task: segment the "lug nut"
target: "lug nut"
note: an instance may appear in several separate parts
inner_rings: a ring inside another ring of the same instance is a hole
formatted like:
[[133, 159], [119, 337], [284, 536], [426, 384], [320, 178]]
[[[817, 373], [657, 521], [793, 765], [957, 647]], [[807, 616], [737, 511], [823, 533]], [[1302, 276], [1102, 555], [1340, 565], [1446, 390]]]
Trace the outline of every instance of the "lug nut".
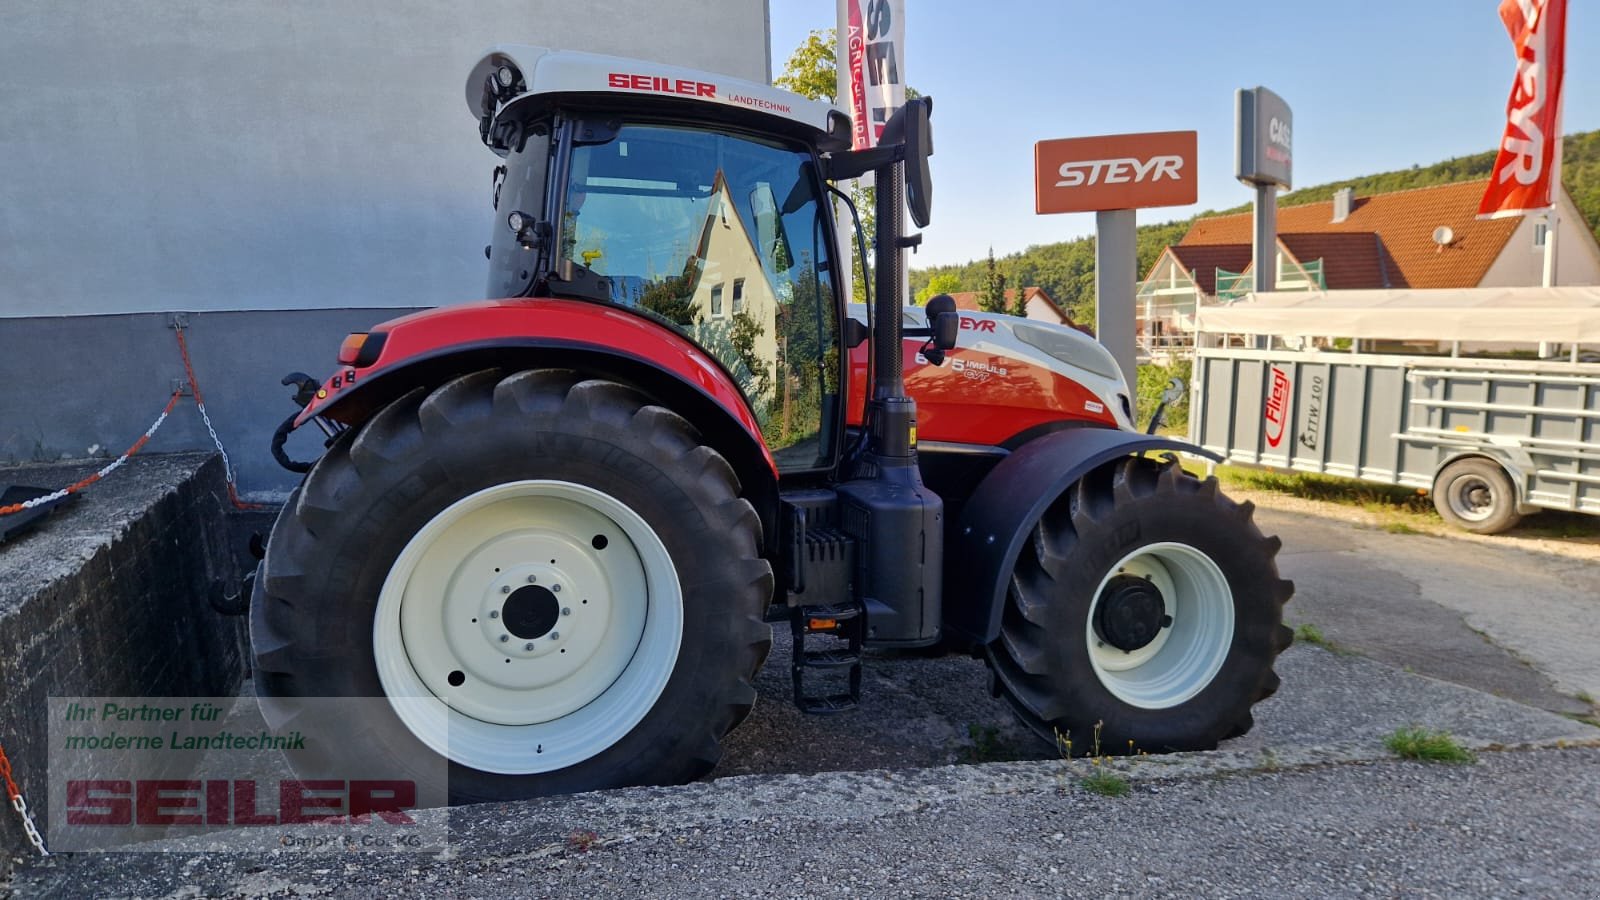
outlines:
[[561, 590], [561, 586], [558, 584], [554, 584], [551, 591], [559, 593]]
[[489, 616], [491, 619], [495, 619], [499, 618], [500, 612], [497, 610], [492, 610], [489, 612]]
[[511, 592], [511, 588], [507, 585], [503, 585], [499, 591], [503, 594], [508, 594]]
[[532, 642], [527, 642], [524, 647], [524, 650], [531, 651], [535, 648], [535, 644]]
[[560, 613], [564, 616], [567, 616], [571, 614], [571, 610], [570, 607], [563, 607]]
[[500, 642], [504, 643], [509, 641], [509, 635], [504, 635], [504, 634], [499, 637]]
[[559, 632], [552, 631], [550, 634], [551, 640], [555, 640], [560, 638]]
[[527, 576], [527, 583], [532, 584], [537, 582], [537, 578], [535, 574], [531, 574]]

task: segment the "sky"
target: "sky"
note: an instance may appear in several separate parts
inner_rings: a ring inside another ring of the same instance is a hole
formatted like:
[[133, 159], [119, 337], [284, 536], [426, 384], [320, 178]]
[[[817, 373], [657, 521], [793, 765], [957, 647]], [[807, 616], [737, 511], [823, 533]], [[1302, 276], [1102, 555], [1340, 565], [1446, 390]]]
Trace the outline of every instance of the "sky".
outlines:
[[[1514, 69], [1513, 47], [1497, 15], [1497, 0], [1287, 0], [1275, 3], [1222, 0], [985, 0], [906, 0], [906, 52], [901, 64], [909, 84], [934, 98], [933, 218], [913, 267], [981, 259], [992, 246], [997, 256], [1093, 233], [1093, 214], [1036, 215], [1033, 209], [1033, 146], [1041, 139], [1147, 131], [1198, 131], [1199, 204], [1139, 211], [1140, 223], [1167, 221], [1250, 202], [1253, 191], [1233, 178], [1234, 90], [1262, 85], [1282, 96], [1293, 109], [1294, 186], [1307, 186], [1494, 149], [1498, 145]], [[1569, 132], [1600, 128], [1600, 12], [1587, 0], [1569, 2], [1563, 129]], [[811, 30], [833, 27], [837, 9], [833, 0], [769, 0], [774, 75]]]

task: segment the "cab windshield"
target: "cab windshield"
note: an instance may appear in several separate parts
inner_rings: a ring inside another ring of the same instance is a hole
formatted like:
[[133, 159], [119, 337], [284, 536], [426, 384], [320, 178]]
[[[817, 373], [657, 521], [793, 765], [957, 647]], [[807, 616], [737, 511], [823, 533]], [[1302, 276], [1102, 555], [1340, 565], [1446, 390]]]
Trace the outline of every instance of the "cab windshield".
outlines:
[[557, 251], [562, 258], [608, 278], [614, 303], [640, 308], [679, 329], [727, 366], [750, 401], [768, 445], [784, 469], [824, 466], [833, 451], [826, 443], [837, 399], [839, 362], [827, 235], [817, 194], [819, 185], [809, 152], [776, 142], [680, 127], [634, 124], [623, 126], [609, 142], [574, 146], [568, 171]]

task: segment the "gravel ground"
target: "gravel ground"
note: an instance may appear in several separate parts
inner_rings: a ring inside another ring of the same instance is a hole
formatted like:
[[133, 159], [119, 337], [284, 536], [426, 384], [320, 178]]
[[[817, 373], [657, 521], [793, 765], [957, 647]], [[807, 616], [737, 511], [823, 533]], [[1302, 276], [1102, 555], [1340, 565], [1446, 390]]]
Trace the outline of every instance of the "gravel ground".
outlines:
[[42, 865], [23, 872], [14, 886], [18, 896], [238, 896], [459, 897], [1080, 895], [1131, 896], [1576, 896], [1591, 893], [1600, 872], [1600, 747], [1484, 753], [1476, 765], [1456, 766], [1392, 761], [1285, 769], [1221, 768], [1173, 777], [1158, 766], [1133, 764], [1132, 793], [1121, 798], [1091, 795], [1057, 762], [811, 776], [750, 776], [668, 790], [640, 789], [465, 811], [451, 825], [458, 847], [448, 858], [288, 855], [275, 859], [164, 854], [110, 855]]

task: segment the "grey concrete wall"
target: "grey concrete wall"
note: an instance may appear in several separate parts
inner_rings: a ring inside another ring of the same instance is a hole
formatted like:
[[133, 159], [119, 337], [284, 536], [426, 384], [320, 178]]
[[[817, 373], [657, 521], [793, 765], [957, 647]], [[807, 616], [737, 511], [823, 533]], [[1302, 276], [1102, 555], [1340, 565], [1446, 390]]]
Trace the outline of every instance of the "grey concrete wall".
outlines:
[[[0, 319], [0, 464], [119, 455], [151, 424], [185, 373], [168, 313], [135, 313], [118, 315]], [[303, 371], [320, 381], [333, 372], [338, 344], [345, 335], [416, 309], [364, 309], [188, 312], [185, 333], [197, 379], [213, 423], [234, 465], [240, 492], [257, 499], [281, 499], [300, 477], [277, 466], [268, 452], [273, 431], [295, 408], [279, 379], [289, 371]], [[213, 445], [191, 397], [184, 397], [144, 452], [210, 449]], [[296, 459], [313, 459], [322, 451], [320, 431], [311, 426], [294, 435], [287, 449]]]
[[[188, 454], [139, 458], [26, 532], [0, 546], [0, 738], [42, 831], [46, 830], [48, 697], [107, 696], [233, 696], [244, 673], [245, 619], [218, 615], [207, 603], [215, 585], [238, 586], [240, 573], [227, 547], [226, 504], [220, 459], [214, 456]], [[85, 467], [55, 465], [0, 472], [0, 481], [67, 483], [89, 472]], [[0, 817], [0, 879], [12, 856], [32, 854], [18, 821], [8, 807]]]
[[0, 317], [148, 311], [438, 305], [482, 296], [493, 155], [481, 145], [463, 96], [466, 74], [484, 47], [501, 42], [532, 43], [666, 61], [758, 80], [768, 78], [767, 4], [761, 0], [613, 0], [601, 5], [553, 0], [277, 0], [267, 3], [233, 0], [7, 0], [0, 4]]

